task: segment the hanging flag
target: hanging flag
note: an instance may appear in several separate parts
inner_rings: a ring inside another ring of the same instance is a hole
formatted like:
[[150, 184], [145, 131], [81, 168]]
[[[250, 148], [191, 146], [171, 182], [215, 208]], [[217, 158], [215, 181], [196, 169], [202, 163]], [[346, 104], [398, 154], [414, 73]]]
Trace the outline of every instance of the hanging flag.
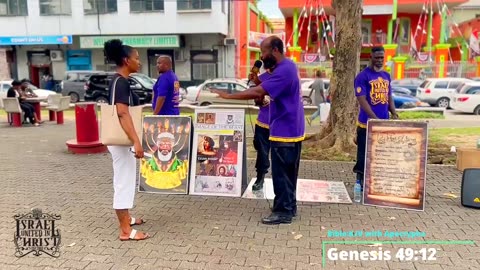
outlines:
[[416, 54], [418, 52], [416, 44], [415, 37], [414, 38], [413, 33], [411, 33], [411, 40], [410, 44], [411, 42], [410, 47], [412, 52]]
[[470, 54], [471, 58], [475, 57], [475, 56], [480, 54], [480, 51], [478, 37], [478, 32], [477, 30], [473, 30], [470, 36], [470, 44], [469, 42]]

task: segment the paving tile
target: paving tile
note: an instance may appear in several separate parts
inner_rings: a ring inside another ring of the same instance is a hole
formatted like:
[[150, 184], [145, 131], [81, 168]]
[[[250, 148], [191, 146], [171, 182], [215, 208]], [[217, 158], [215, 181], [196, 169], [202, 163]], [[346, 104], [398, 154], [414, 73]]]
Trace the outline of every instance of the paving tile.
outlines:
[[[427, 194], [425, 211], [421, 212], [347, 204], [329, 204], [299, 203], [299, 216], [291, 225], [267, 226], [259, 223], [260, 218], [270, 213], [267, 201], [236, 198], [137, 193], [132, 215], [146, 218], [148, 222], [137, 229], [153, 234], [150, 240], [122, 242], [118, 240], [118, 224], [112, 206], [113, 193], [111, 159], [109, 153], [92, 155], [74, 155], [66, 152], [65, 141], [75, 137], [74, 121], [67, 119], [63, 127], [48, 123], [33, 132], [31, 128], [13, 129], [0, 122], [0, 157], [2, 185], [0, 192], [0, 219], [4, 221], [0, 225], [0, 269], [223, 269], [298, 269], [321, 269], [323, 241], [382, 240], [474, 240], [476, 245], [412, 245], [411, 248], [434, 247], [438, 249], [436, 261], [399, 263], [393, 260], [386, 262], [328, 262], [329, 269], [468, 269], [478, 269], [480, 265], [480, 234], [478, 227], [480, 217], [475, 210], [462, 207], [459, 199], [445, 198], [444, 193], [460, 194], [461, 173], [451, 166], [427, 166]], [[16, 258], [12, 241], [15, 225], [13, 218], [14, 214], [27, 212], [37, 206], [46, 212], [60, 214], [62, 219], [57, 223], [62, 235], [61, 257], [56, 259], [45, 256]], [[300, 178], [344, 181], [351, 195], [353, 182], [352, 163], [302, 161], [299, 173]], [[329, 230], [391, 231], [423, 231], [427, 236], [420, 238], [361, 237], [356, 239], [326, 236]], [[348, 246], [339, 244], [330, 244], [324, 247], [359, 250], [370, 248], [360, 244]], [[248, 178], [254, 175], [253, 160], [248, 160]], [[18, 161], [26, 158], [32, 161], [26, 166], [19, 166]], [[398, 244], [383, 244], [384, 248], [399, 249]], [[302, 238], [295, 239], [300, 233]]]

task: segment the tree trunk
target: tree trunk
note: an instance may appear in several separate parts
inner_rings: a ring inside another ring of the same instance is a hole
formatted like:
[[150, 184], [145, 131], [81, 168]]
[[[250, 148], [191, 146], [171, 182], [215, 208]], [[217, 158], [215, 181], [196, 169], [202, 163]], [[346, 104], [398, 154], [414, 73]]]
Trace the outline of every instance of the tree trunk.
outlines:
[[333, 61], [333, 69], [329, 92], [331, 100], [331, 110], [326, 124], [315, 138], [320, 141], [315, 143], [321, 148], [344, 153], [353, 154], [356, 147], [354, 141], [356, 130], [356, 118], [358, 114], [358, 104], [355, 97], [354, 90], [354, 79], [359, 69], [360, 55], [362, 45], [361, 40], [361, 21], [363, 0], [333, 0], [332, 6], [335, 10], [335, 47], [336, 51]]

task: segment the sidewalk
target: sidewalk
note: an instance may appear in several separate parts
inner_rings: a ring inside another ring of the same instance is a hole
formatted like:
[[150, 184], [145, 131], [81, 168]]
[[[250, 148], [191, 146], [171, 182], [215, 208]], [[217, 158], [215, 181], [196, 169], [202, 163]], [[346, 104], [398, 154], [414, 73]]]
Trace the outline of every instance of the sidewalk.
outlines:
[[[137, 242], [119, 242], [117, 224], [112, 207], [112, 174], [111, 161], [108, 154], [90, 155], [73, 155], [66, 152], [65, 141], [75, 137], [74, 121], [66, 121], [64, 127], [49, 123], [43, 127], [9, 128], [4, 121], [0, 123], [0, 156], [2, 187], [0, 191], [0, 230], [0, 269], [210, 269], [322, 269], [322, 241], [350, 240], [471, 240], [480, 243], [480, 212], [460, 206], [460, 197], [453, 199], [442, 194], [451, 192], [459, 196], [462, 174], [452, 167], [429, 166], [427, 172], [427, 195], [425, 212], [419, 212], [345, 204], [300, 204], [297, 220], [291, 225], [267, 226], [259, 223], [260, 218], [269, 213], [267, 201], [236, 198], [162, 195], [141, 193], [137, 195], [133, 215], [146, 218], [147, 223], [137, 228], [153, 234], [153, 239]], [[62, 237], [61, 255], [57, 260], [46, 255], [16, 258], [13, 240], [15, 228], [14, 214], [28, 212], [33, 208], [41, 208], [44, 212], [60, 214], [62, 218], [58, 224]], [[383, 250], [405, 247], [422, 248], [438, 248], [435, 261], [428, 262], [414, 261], [399, 263], [393, 260], [372, 262], [327, 262], [326, 269], [477, 269], [480, 265], [480, 245], [395, 245], [383, 244]], [[351, 194], [354, 176], [351, 172], [353, 163], [303, 161], [301, 165], [300, 178], [344, 181]], [[422, 231], [427, 235], [422, 238], [356, 238], [328, 237], [328, 230]], [[334, 247], [352, 250], [369, 250], [373, 248], [358, 244], [353, 246], [329, 245], [327, 249]], [[248, 164], [250, 178], [253, 174], [253, 161]]]

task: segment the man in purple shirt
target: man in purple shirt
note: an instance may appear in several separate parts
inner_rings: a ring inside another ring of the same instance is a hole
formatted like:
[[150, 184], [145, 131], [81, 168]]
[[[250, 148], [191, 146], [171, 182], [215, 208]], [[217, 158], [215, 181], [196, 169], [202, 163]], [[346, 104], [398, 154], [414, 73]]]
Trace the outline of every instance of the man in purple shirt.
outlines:
[[262, 99], [266, 95], [270, 96], [270, 114], [269, 123], [271, 150], [272, 174], [275, 197], [271, 216], [262, 219], [263, 224], [290, 224], [297, 211], [296, 198], [296, 189], [301, 151], [301, 143], [304, 139], [305, 127], [305, 118], [301, 95], [297, 64], [284, 56], [284, 46], [282, 40], [275, 36], [270, 36], [261, 43], [262, 60], [267, 71], [269, 68], [272, 72], [271, 76], [259, 85], [238, 93], [230, 94], [219, 91], [213, 91], [223, 98], [244, 100], [251, 99]]
[[179, 115], [179, 97], [180, 85], [178, 79], [176, 75], [172, 69], [172, 60], [170, 56], [166, 55], [162, 55], [157, 58], [157, 69], [160, 75], [158, 79], [153, 88], [153, 97], [152, 104], [154, 115]]
[[[257, 174], [256, 180], [252, 188], [253, 191], [257, 191], [262, 189], [264, 184], [264, 178], [270, 166], [269, 153], [270, 155], [270, 143], [269, 138], [270, 134], [269, 129], [270, 100], [267, 96], [264, 98], [255, 100], [256, 105], [259, 106], [259, 111], [256, 122], [255, 126], [253, 143], [254, 147], [257, 152], [257, 156], [255, 166]], [[252, 73], [252, 80], [256, 86], [260, 84], [271, 76], [271, 72], [268, 70], [258, 76]]]
[[383, 70], [385, 53], [383, 47], [373, 47], [371, 55], [371, 62], [369, 66], [363, 70], [356, 76], [354, 84], [355, 92], [360, 108], [357, 124], [357, 160], [353, 170], [357, 175], [357, 180], [360, 180], [362, 188], [364, 179], [365, 156], [367, 133], [367, 123], [369, 119], [389, 119], [389, 110], [395, 120], [398, 118], [395, 108], [394, 101], [392, 97], [391, 82], [390, 74]]

